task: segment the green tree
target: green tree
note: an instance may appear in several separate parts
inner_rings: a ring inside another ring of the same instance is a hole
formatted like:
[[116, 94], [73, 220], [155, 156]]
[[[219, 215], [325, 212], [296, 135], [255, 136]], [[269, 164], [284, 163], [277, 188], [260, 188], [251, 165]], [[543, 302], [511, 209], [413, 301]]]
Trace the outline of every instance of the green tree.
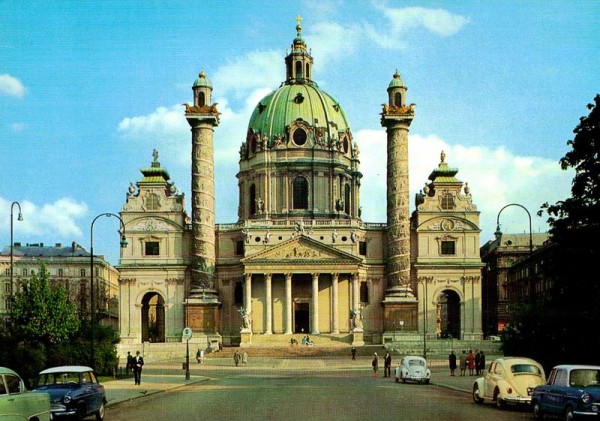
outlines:
[[560, 161], [561, 169], [575, 169], [570, 197], [551, 205], [547, 203], [542, 206], [539, 214], [547, 213], [552, 245], [553, 286], [549, 299], [539, 302], [528, 312], [517, 312], [511, 324], [513, 330], [507, 333], [507, 346], [526, 351], [529, 355], [536, 356], [547, 366], [565, 362], [600, 363], [600, 337], [597, 333], [597, 328], [600, 324], [600, 284], [597, 273], [597, 264], [600, 259], [600, 95], [596, 95], [593, 104], [588, 104], [589, 115], [581, 118], [574, 130], [575, 137], [566, 143], [571, 148]]
[[49, 276], [44, 263], [40, 261], [40, 270], [29, 279], [22, 282], [20, 291], [16, 292], [12, 300], [11, 316], [11, 331], [14, 342], [35, 343], [41, 343], [47, 348], [66, 340], [78, 330], [80, 324], [77, 314], [77, 307], [68, 300], [68, 293], [65, 287], [61, 285], [50, 286]]

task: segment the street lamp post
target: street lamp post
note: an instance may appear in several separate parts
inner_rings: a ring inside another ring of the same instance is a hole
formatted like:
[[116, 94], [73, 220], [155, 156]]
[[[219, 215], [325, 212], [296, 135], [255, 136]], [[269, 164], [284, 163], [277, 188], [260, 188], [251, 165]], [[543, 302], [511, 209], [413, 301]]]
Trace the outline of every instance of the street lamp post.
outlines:
[[93, 240], [93, 232], [94, 222], [101, 217], [116, 217], [120, 222], [121, 227], [119, 231], [121, 240], [120, 243], [121, 248], [124, 248], [128, 245], [125, 237], [125, 226], [123, 220], [117, 215], [113, 213], [103, 213], [96, 216], [93, 220], [90, 227], [90, 304], [91, 345], [90, 367], [95, 368], [94, 330], [94, 263]]
[[10, 295], [12, 299], [14, 291], [13, 276], [14, 269], [13, 268], [13, 249], [14, 245], [13, 240], [13, 211], [14, 205], [18, 205], [19, 211], [17, 221], [23, 221], [23, 218], [19, 202], [16, 201], [11, 203], [10, 226]]
[[533, 250], [532, 235], [532, 226], [531, 217], [530, 213], [524, 206], [517, 203], [506, 204], [503, 208], [501, 208], [497, 216], [497, 226], [495, 234], [496, 238], [500, 238], [501, 234], [499, 222], [500, 215], [505, 208], [512, 206], [516, 206], [522, 208], [526, 212], [528, 216], [529, 226], [529, 251], [531, 256]]

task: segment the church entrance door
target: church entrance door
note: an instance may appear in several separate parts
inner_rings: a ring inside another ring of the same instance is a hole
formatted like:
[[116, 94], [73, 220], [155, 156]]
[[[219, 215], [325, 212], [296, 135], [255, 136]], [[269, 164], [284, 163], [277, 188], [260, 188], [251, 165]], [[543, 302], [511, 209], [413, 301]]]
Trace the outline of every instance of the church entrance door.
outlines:
[[294, 333], [309, 333], [309, 303], [305, 302], [295, 302], [294, 305]]
[[460, 309], [460, 298], [456, 292], [451, 290], [444, 290], [440, 295], [437, 306], [437, 324], [438, 322], [437, 331], [441, 338], [449, 338], [460, 339], [461, 324]]
[[142, 300], [142, 312], [141, 316], [142, 326], [142, 342], [165, 342], [165, 313], [164, 298], [159, 294], [154, 292], [145, 294]]

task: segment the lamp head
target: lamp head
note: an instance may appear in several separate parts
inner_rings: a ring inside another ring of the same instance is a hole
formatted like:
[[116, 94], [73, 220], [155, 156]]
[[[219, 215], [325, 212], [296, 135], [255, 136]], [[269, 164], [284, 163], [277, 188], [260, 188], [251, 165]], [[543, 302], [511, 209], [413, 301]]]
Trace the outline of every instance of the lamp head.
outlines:
[[494, 234], [496, 238], [497, 239], [499, 240], [501, 238], [502, 234], [501, 230], [500, 232], [500, 227], [501, 226], [497, 225], [496, 232]]
[[17, 220], [19, 221], [23, 221], [23, 217], [21, 211], [20, 213], [19, 211]]
[[127, 243], [125, 235], [122, 235], [121, 238], [120, 244], [121, 248], [126, 248], [128, 245], [128, 241]]

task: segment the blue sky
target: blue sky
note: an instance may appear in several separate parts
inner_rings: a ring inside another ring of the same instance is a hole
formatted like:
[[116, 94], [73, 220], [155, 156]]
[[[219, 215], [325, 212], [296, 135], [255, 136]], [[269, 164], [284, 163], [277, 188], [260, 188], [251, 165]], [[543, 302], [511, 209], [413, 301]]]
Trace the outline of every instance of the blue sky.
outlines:
[[[557, 161], [569, 150], [565, 143], [600, 87], [598, 72], [600, 52], [600, 1], [421, 1], [300, 1], [296, 2], [232, 1], [0, 1], [0, 245], [10, 245], [10, 205], [14, 201], [21, 203], [25, 220], [14, 224], [14, 241], [48, 244], [77, 242], [89, 248], [91, 222], [98, 213], [121, 211], [129, 183], [141, 179], [139, 169], [149, 165], [155, 147], [176, 186], [190, 198], [190, 135], [181, 104], [192, 100], [191, 84], [203, 69], [214, 85], [213, 97], [223, 115], [215, 134], [218, 223], [237, 222], [237, 189], [238, 149], [245, 136], [249, 116], [260, 99], [284, 81], [284, 57], [295, 35], [296, 15], [302, 15], [303, 34], [315, 60], [313, 76], [321, 88], [336, 98], [345, 110], [361, 152], [363, 220], [370, 222], [385, 222], [385, 132], [380, 125], [381, 104], [386, 101], [386, 88], [397, 68], [408, 87], [408, 101], [416, 104], [416, 115], [410, 131], [410, 173], [411, 197], [423, 186], [444, 149], [449, 164], [459, 169], [458, 178], [470, 184], [474, 202], [481, 212], [482, 243], [493, 238], [498, 211], [507, 203], [520, 203], [530, 210], [534, 232], [547, 230], [546, 218], [535, 216], [541, 204], [568, 198], [573, 174], [561, 170]], [[107, 218], [94, 224], [94, 250], [116, 265], [119, 251], [118, 220]], [[528, 217], [516, 206], [501, 212], [502, 232], [527, 232]]]

